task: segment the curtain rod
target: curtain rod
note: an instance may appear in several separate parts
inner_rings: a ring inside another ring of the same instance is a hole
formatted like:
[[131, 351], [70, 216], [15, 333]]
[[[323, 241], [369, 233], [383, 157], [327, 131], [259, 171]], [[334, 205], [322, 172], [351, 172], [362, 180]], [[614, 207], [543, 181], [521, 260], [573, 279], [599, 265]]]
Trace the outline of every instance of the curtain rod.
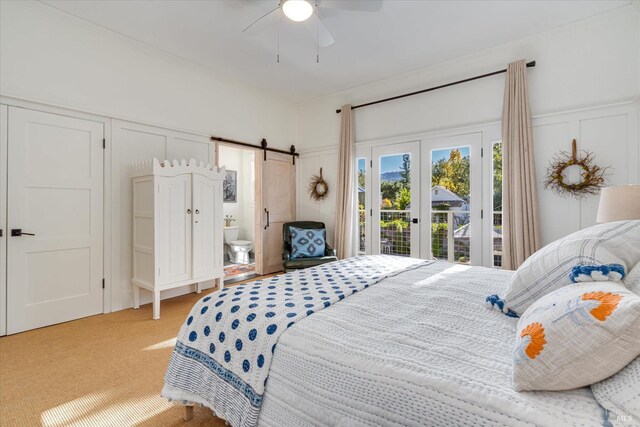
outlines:
[[[508, 70], [503, 69], [502, 70], [496, 71], [489, 73], [441, 85], [417, 91], [396, 96], [353, 106], [352, 110], [363, 107], [377, 104], [398, 99], [407, 97], [432, 91], [439, 89], [448, 87], [463, 83], [488, 77], [495, 75], [504, 73]], [[526, 67], [535, 67], [536, 60], [526, 63]], [[337, 109], [335, 113], [340, 113], [342, 109]]]
[[269, 148], [266, 139], [263, 138], [260, 143], [260, 145], [243, 142], [215, 136], [211, 136], [210, 139], [212, 141], [216, 141], [228, 143], [253, 148], [264, 150], [265, 154], [265, 161], [266, 159], [266, 151], [268, 151], [291, 155], [295, 157], [295, 156], [299, 156], [299, 153], [296, 153], [296, 149], [294, 145], [291, 145], [289, 151], [273, 148]]

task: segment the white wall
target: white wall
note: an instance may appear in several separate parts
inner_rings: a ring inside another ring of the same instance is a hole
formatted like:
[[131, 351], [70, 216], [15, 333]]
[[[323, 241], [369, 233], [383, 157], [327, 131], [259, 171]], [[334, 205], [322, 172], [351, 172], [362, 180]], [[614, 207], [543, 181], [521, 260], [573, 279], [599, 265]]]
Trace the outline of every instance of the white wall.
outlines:
[[[324, 202], [310, 202], [304, 183], [323, 165], [328, 182], [336, 181], [337, 147], [339, 136], [339, 116], [334, 111], [344, 103], [357, 104], [429, 87], [503, 68], [511, 61], [519, 59], [536, 60], [537, 66], [528, 70], [529, 89], [532, 112], [538, 126], [534, 132], [535, 137], [538, 180], [542, 184], [547, 164], [555, 152], [569, 149], [571, 138], [578, 138], [579, 148], [594, 151], [598, 161], [604, 165], [612, 165], [609, 184], [618, 184], [639, 182], [636, 164], [640, 162], [637, 105], [632, 104], [640, 92], [640, 14], [634, 7], [628, 6], [598, 17], [576, 23], [467, 57], [461, 58], [401, 76], [326, 96], [303, 104], [300, 108], [300, 138], [297, 146], [302, 153], [298, 170], [298, 214], [300, 218], [322, 220], [333, 225], [334, 195]], [[456, 134], [456, 129], [480, 130], [500, 121], [504, 89], [504, 76], [496, 76], [424, 94], [360, 109], [354, 111], [356, 144], [375, 142], [413, 140], [442, 131]], [[595, 218], [596, 198], [583, 201], [560, 198], [541, 186], [539, 190], [543, 214], [544, 240], [549, 241], [592, 223]], [[602, 106], [627, 102], [627, 111], [608, 117], [611, 110]], [[587, 107], [596, 108], [595, 112], [575, 112]], [[556, 212], [559, 206], [564, 214], [560, 216]]]
[[294, 124], [281, 118], [295, 115], [295, 104], [277, 95], [217, 74], [213, 71], [143, 46], [109, 31], [65, 14], [39, 2], [23, 1], [1, 1], [0, 6], [0, 94], [127, 120], [208, 135], [216, 135], [251, 142], [266, 138], [271, 146], [285, 148], [295, 143], [296, 129]]
[[[296, 124], [282, 118], [295, 116], [295, 104], [280, 96], [216, 74], [212, 71], [153, 50], [108, 31], [65, 14], [39, 2], [17, 1], [0, 1], [0, 94], [7, 103], [65, 114], [85, 116], [88, 112], [97, 120], [105, 123], [107, 146], [105, 153], [105, 219], [106, 229], [105, 273], [107, 288], [105, 311], [118, 310], [132, 306], [131, 279], [131, 187], [129, 166], [132, 162], [153, 158], [183, 158], [214, 163], [214, 147], [206, 135], [216, 135], [251, 142], [266, 138], [271, 146], [285, 148], [296, 143]], [[164, 298], [189, 291], [190, 287], [165, 292]], [[142, 303], [151, 301], [147, 293], [141, 293]]]
[[[607, 167], [607, 185], [621, 185], [640, 182], [640, 148], [638, 142], [638, 112], [640, 108], [637, 102], [629, 102], [620, 104], [538, 116], [533, 119], [534, 140], [536, 145], [535, 156], [543, 244], [549, 243], [574, 231], [595, 224], [598, 196], [590, 196], [580, 199], [560, 196], [543, 186], [549, 162], [558, 151], [570, 151], [572, 138], [578, 140], [578, 149], [592, 152], [598, 165]], [[309, 151], [300, 155], [297, 181], [298, 195], [298, 217], [302, 219], [323, 221], [327, 224], [329, 241], [333, 241], [335, 218], [335, 191], [337, 172], [338, 150], [336, 147]], [[423, 140], [426, 145], [433, 139], [480, 132], [485, 152], [490, 152], [492, 141], [499, 140], [500, 123], [494, 122], [410, 135], [370, 142], [361, 142], [358, 147], [373, 146], [388, 143], [398, 143]], [[309, 177], [318, 173], [319, 167], [323, 167], [323, 173], [332, 192], [326, 200], [317, 202], [310, 199], [306, 190]], [[490, 183], [490, 177], [487, 172], [490, 164], [483, 165], [483, 182]], [[491, 207], [485, 203], [485, 212]], [[490, 200], [490, 194], [485, 194], [486, 199]], [[490, 158], [486, 157], [484, 162], [489, 162]]]
[[[297, 220], [321, 221], [325, 223], [327, 234], [327, 241], [332, 245], [334, 241], [335, 213], [335, 202], [337, 181], [338, 153], [337, 148], [333, 147], [314, 151], [308, 151], [300, 156], [296, 162], [297, 180], [296, 184], [297, 194]], [[310, 198], [308, 191], [309, 179], [314, 175], [319, 175], [321, 167], [322, 169], [322, 174], [329, 187], [329, 192], [326, 198], [322, 200], [316, 201]]]
[[[528, 71], [529, 90], [533, 116], [607, 104], [634, 99], [640, 91], [640, 13], [631, 5], [604, 15], [543, 33], [493, 49], [426, 68], [407, 74], [340, 92], [305, 103], [299, 109], [300, 125], [298, 151], [337, 146], [339, 133], [339, 116], [334, 111], [345, 103], [358, 104], [425, 88], [505, 68], [507, 63], [520, 59], [536, 60], [537, 66]], [[500, 75], [424, 94], [359, 109], [354, 112], [356, 127], [356, 141], [359, 142], [481, 123], [499, 121], [501, 117], [504, 88], [504, 76]]]

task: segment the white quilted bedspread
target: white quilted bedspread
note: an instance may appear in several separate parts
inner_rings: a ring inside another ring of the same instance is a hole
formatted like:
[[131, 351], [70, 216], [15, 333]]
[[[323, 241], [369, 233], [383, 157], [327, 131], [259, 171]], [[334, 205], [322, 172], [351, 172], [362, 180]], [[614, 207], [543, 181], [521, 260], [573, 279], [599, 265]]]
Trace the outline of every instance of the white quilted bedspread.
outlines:
[[515, 392], [511, 387], [512, 353], [517, 319], [509, 318], [484, 306], [484, 295], [503, 292], [512, 272], [475, 267], [459, 266], [438, 262], [387, 279], [297, 323], [281, 336], [273, 359], [258, 425], [278, 427], [295, 426], [461, 425], [470, 426], [503, 425], [612, 425], [588, 388], [562, 392]]

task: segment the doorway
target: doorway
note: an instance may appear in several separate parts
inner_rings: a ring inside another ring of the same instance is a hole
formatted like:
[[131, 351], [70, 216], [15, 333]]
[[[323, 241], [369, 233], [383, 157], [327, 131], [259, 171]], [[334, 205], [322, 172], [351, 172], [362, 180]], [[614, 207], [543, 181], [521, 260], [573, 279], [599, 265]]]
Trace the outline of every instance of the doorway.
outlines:
[[104, 128], [103, 123], [14, 107], [5, 108], [7, 116], [7, 159], [7, 187], [6, 199], [7, 205], [7, 333], [10, 334], [96, 314], [103, 312], [103, 148]]
[[426, 140], [421, 143], [423, 174], [423, 211], [430, 228], [422, 232], [422, 242], [426, 249], [423, 254], [431, 258], [464, 264], [482, 265], [482, 232], [481, 221], [482, 211], [481, 190], [482, 186], [481, 133], [465, 134]]
[[372, 182], [372, 197], [376, 200], [372, 203], [371, 214], [372, 219], [371, 242], [371, 247], [382, 254], [420, 257], [420, 229], [419, 225], [420, 199], [420, 150], [419, 141], [412, 142], [373, 148], [370, 162]]
[[252, 278], [257, 276], [255, 255], [256, 249], [255, 245], [257, 232], [256, 211], [256, 181], [255, 150], [220, 144], [218, 148], [218, 165], [227, 168], [223, 186], [224, 254], [224, 263], [225, 283], [229, 284]]
[[356, 158], [357, 182], [358, 239], [357, 246], [359, 254], [384, 254], [443, 260], [456, 263], [482, 265], [483, 261], [482, 158], [482, 133], [478, 132], [415, 141], [389, 144], [379, 144], [357, 148]]
[[[234, 145], [217, 142], [217, 163], [219, 167], [227, 167], [227, 177], [224, 208], [225, 230], [225, 272], [238, 273], [226, 275], [225, 284], [232, 283], [282, 271], [282, 234], [283, 224], [295, 220], [296, 210], [295, 187], [295, 166], [291, 155], [241, 147]], [[246, 258], [236, 256], [242, 245], [245, 245]], [[233, 240], [237, 233], [238, 242], [233, 248]]]

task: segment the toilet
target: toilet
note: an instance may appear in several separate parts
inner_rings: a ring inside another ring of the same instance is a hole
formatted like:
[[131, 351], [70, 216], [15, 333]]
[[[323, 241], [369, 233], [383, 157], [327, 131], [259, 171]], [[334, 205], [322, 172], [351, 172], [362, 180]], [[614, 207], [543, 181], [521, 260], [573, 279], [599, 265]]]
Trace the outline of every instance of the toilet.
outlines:
[[227, 246], [227, 251], [230, 262], [238, 264], [250, 264], [249, 252], [253, 249], [252, 242], [245, 240], [238, 240], [239, 232], [239, 226], [231, 226], [227, 227], [224, 227], [224, 242]]

